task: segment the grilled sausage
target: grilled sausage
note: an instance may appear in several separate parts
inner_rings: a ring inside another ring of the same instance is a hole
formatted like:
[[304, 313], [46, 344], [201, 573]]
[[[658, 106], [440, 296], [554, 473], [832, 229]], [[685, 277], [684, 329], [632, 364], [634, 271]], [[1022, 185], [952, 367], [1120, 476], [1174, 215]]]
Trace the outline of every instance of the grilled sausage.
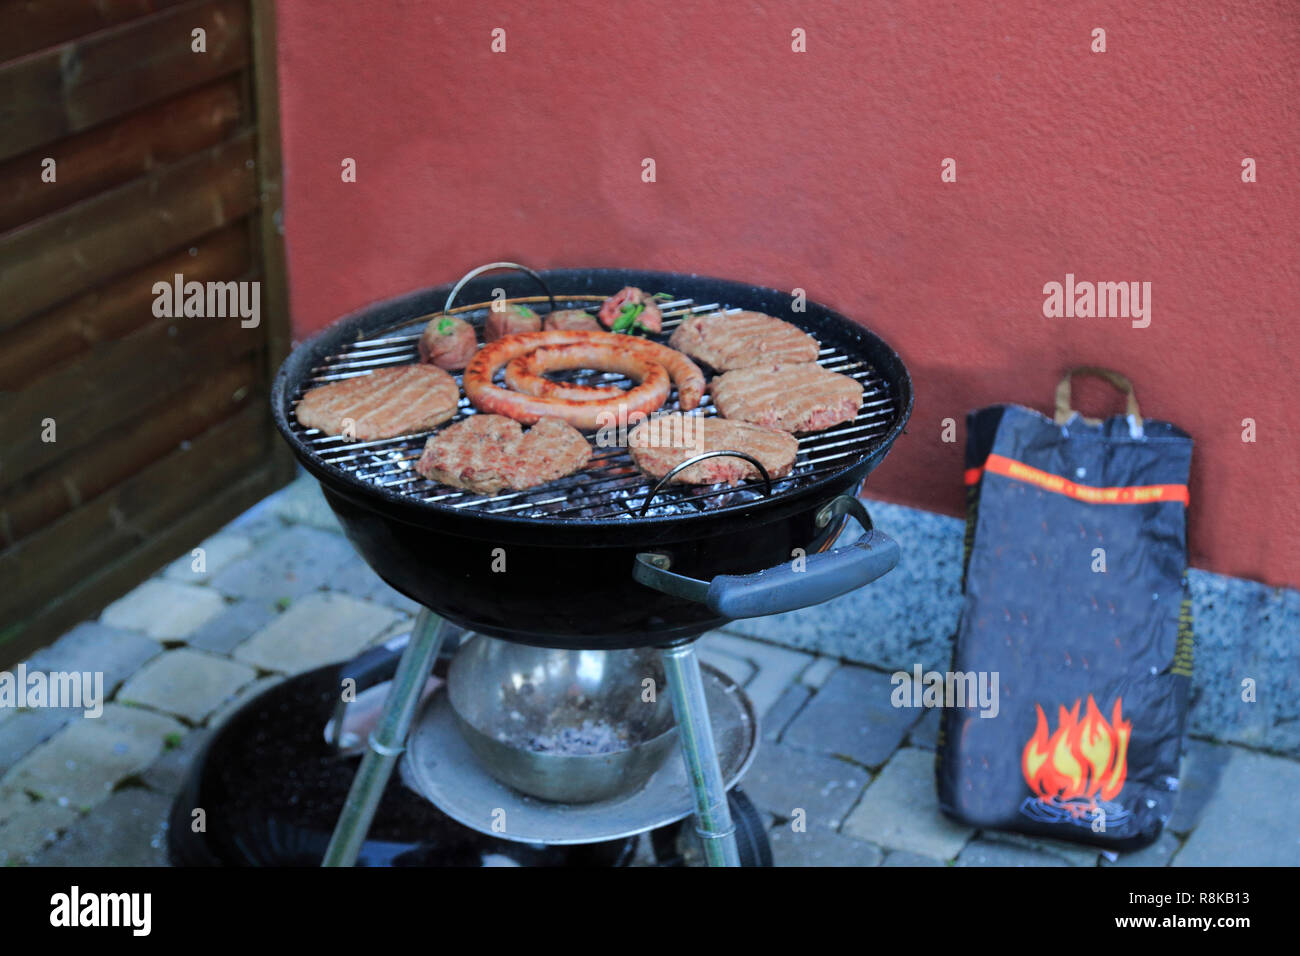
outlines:
[[579, 401], [524, 395], [495, 386], [492, 382], [494, 374], [512, 360], [544, 346], [580, 344], [603, 347], [657, 362], [663, 366], [678, 390], [680, 406], [688, 410], [697, 407], [703, 395], [705, 384], [703, 373], [689, 358], [665, 346], [639, 339], [607, 333], [553, 330], [544, 332], [510, 336], [488, 344], [477, 353], [465, 371], [463, 382], [466, 395], [477, 409], [503, 414], [522, 422], [534, 422], [543, 417], [558, 417], [580, 428], [597, 428], [609, 423], [611, 414], [647, 413], [660, 407], [668, 396], [652, 383], [644, 383], [620, 395], [597, 401]]
[[571, 344], [538, 348], [509, 362], [506, 367], [505, 380], [509, 389], [529, 395], [583, 402], [619, 398], [625, 394], [622, 389], [612, 386], [593, 386], [555, 382], [545, 377], [546, 372], [580, 369], [590, 369], [623, 374], [642, 384], [652, 383], [662, 390], [666, 401], [669, 390], [669, 376], [662, 364], [615, 348], [585, 344]]

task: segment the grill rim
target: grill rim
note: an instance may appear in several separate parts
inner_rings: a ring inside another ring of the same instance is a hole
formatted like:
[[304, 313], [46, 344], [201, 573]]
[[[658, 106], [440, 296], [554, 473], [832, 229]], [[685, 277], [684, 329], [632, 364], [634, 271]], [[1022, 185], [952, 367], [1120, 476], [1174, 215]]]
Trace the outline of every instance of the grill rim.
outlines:
[[[867, 454], [785, 493], [696, 512], [639, 517], [523, 516], [452, 507], [379, 487], [324, 459], [293, 430], [290, 418], [295, 390], [321, 358], [383, 328], [439, 312], [455, 282], [421, 289], [369, 303], [344, 315], [297, 345], [281, 364], [272, 383], [270, 398], [275, 425], [301, 464], [331, 492], [342, 495], [360, 506], [383, 510], [407, 523], [421, 525], [439, 522], [447, 532], [461, 526], [464, 536], [479, 537], [487, 526], [533, 538], [534, 533], [580, 531], [614, 535], [612, 543], [634, 537], [663, 540], [694, 534], [712, 519], [771, 521], [805, 509], [808, 497], [834, 496], [851, 475], [854, 486], [880, 462], [909, 422], [914, 403], [911, 377], [897, 352], [874, 331], [824, 304], [808, 299], [806, 315], [814, 316], [811, 329], [778, 303], [792, 301], [791, 293], [739, 281], [695, 274], [611, 268], [538, 270], [559, 298], [590, 293], [609, 295], [626, 285], [659, 288], [700, 301], [718, 300], [725, 307], [750, 308], [789, 320], [817, 336], [817, 326], [840, 324], [842, 333], [863, 338], [859, 351], [895, 394], [898, 410], [894, 422]], [[478, 296], [496, 286], [522, 286], [531, 281], [524, 276], [485, 275], [470, 281], [461, 294]]]

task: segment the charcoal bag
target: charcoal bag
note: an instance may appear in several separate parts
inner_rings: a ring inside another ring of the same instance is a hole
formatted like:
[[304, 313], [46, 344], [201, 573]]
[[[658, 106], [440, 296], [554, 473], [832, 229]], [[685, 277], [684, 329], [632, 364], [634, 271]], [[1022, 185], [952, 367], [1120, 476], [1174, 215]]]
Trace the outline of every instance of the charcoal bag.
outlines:
[[[1188, 481], [1193, 441], [1173, 424], [1142, 418], [1129, 380], [1107, 369], [1085, 368], [1068, 372], [1058, 388], [1055, 419], [1019, 406], [994, 406], [968, 415], [966, 474], [968, 509], [963, 581], [964, 605], [954, 644], [953, 674], [996, 676], [997, 708], [949, 700], [942, 720], [937, 767], [940, 806], [947, 815], [969, 825], [1089, 843], [1112, 849], [1133, 849], [1154, 841], [1173, 810], [1192, 671], [1192, 621], [1186, 576]], [[1127, 413], [1102, 420], [1084, 418], [1071, 408], [1071, 375], [1101, 376], [1127, 395]]]

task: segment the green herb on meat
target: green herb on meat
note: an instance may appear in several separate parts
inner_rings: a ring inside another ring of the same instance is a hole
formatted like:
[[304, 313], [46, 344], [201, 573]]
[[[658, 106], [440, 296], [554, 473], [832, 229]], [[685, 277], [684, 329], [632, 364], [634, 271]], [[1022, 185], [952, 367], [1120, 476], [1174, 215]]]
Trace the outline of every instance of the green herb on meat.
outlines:
[[454, 326], [454, 321], [450, 318], [442, 318], [437, 325], [437, 332], [444, 335], [449, 334]]
[[629, 333], [634, 327], [641, 324], [636, 320], [644, 309], [644, 305], [639, 303], [622, 306], [619, 316], [611, 327], [611, 333]]

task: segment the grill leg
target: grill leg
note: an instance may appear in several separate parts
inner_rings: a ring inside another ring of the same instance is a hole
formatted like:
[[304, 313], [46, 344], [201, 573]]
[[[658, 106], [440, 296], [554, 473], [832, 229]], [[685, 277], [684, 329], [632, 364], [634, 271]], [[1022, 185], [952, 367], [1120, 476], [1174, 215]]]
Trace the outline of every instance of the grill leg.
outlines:
[[696, 810], [696, 831], [702, 840], [708, 866], [740, 866], [736, 839], [708, 712], [698, 659], [693, 642], [662, 650], [662, 657], [678, 729], [682, 754], [695, 798]]
[[352, 784], [324, 857], [323, 866], [333, 867], [353, 865], [371, 825], [378, 805], [396, 762], [402, 751], [419, 700], [448, 627], [443, 620], [426, 609], [421, 609], [390, 686], [379, 721], [370, 736], [367, 749]]

